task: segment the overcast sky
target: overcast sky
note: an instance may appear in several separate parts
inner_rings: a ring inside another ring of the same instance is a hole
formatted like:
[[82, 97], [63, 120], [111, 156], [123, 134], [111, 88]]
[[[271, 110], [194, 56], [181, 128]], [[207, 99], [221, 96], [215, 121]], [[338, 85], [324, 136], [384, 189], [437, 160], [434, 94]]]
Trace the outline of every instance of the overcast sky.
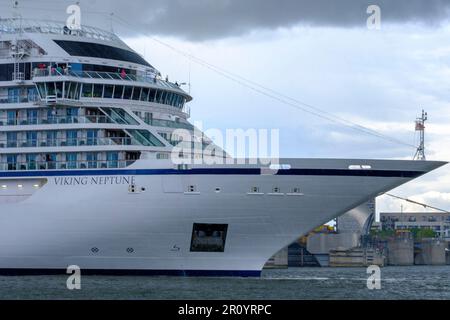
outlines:
[[[114, 30], [133, 48], [173, 81], [187, 82], [190, 74], [194, 99], [191, 103], [192, 121], [202, 120], [204, 129], [217, 128], [224, 130], [228, 128], [275, 128], [280, 130], [280, 152], [282, 157], [334, 157], [411, 159], [414, 153], [413, 148], [371, 136], [314, 116], [248, 89], [188, 59], [158, 42], [154, 38], [177, 49], [291, 97], [408, 143], [415, 144], [414, 121], [424, 107], [429, 115], [426, 131], [428, 159], [450, 160], [450, 43], [449, 0], [339, 0], [184, 0], [138, 0], [122, 1], [100, 0], [82, 0], [80, 4], [82, 11], [82, 23]], [[450, 165], [397, 189], [394, 193], [450, 210]], [[23, 17], [36, 17], [62, 21], [66, 20], [65, 8], [74, 1], [18, 0]], [[381, 7], [381, 30], [369, 30], [366, 25], [367, 8], [371, 3]], [[399, 210], [401, 202], [383, 197], [377, 202], [378, 210]], [[11, 17], [11, 4], [3, 0], [0, 9], [0, 17]], [[405, 210], [419, 211], [423, 209], [403, 202]]]

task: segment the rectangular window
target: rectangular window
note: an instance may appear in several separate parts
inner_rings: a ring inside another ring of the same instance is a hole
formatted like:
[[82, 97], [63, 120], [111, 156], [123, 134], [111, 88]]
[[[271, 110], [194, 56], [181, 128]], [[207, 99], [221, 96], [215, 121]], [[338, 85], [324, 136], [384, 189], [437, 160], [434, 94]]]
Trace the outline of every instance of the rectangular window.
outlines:
[[75, 108], [67, 108], [66, 110], [67, 120], [66, 118], [67, 123], [77, 123], [78, 121], [79, 108], [73, 107]]
[[142, 91], [140, 99], [142, 101], [148, 101], [149, 89], [150, 88], [143, 88]]
[[27, 110], [27, 122], [30, 124], [37, 124], [38, 118], [38, 110], [34, 109], [29, 109], [31, 110]]
[[113, 96], [113, 92], [114, 86], [112, 85], [105, 85], [104, 88], [104, 98], [112, 98]]
[[93, 85], [91, 84], [84, 83], [82, 86], [82, 97], [92, 98], [93, 90]]
[[35, 170], [36, 168], [36, 155], [34, 154], [27, 154], [26, 157], [27, 162], [28, 170]]
[[38, 91], [40, 96], [40, 98], [45, 98], [45, 84], [41, 83], [37, 84]]
[[152, 124], [153, 117], [153, 113], [145, 112], [144, 117], [144, 122], [148, 124]]
[[7, 132], [7, 147], [10, 148], [16, 148], [17, 146], [17, 132]]
[[94, 98], [102, 98], [103, 94], [103, 85], [101, 84], [94, 84], [93, 95]]
[[16, 125], [17, 123], [17, 111], [15, 110], [8, 110], [7, 113], [7, 125]]
[[50, 153], [52, 154], [46, 154], [45, 156], [46, 168], [49, 169], [56, 169], [56, 167], [57, 155], [54, 153]]
[[8, 170], [17, 170], [17, 155], [8, 155], [7, 158], [7, 166]]
[[12, 80], [12, 76], [14, 72], [14, 64], [0, 64], [0, 81], [10, 81]]
[[68, 146], [75, 146], [77, 145], [78, 131], [76, 130], [70, 130], [66, 131], [66, 141]]
[[124, 94], [123, 99], [125, 99], [130, 100], [132, 96], [133, 88], [134, 87], [126, 86], [124, 90]]
[[108, 168], [117, 168], [118, 166], [118, 152], [108, 152], [107, 154]]
[[228, 224], [216, 224], [194, 223], [193, 226], [190, 251], [193, 252], [224, 252], [227, 232]]
[[167, 92], [165, 102], [164, 100], [164, 104], [170, 104], [170, 102], [172, 98], [172, 94], [171, 92]]
[[18, 88], [9, 88], [8, 91], [8, 103], [19, 103], [20, 99], [20, 89]]
[[38, 100], [38, 95], [37, 90], [34, 86], [34, 88], [29, 88], [27, 89], [27, 93], [28, 101], [33, 102], [39, 101]]
[[95, 130], [88, 130], [87, 133], [87, 145], [97, 145], [97, 131]]
[[56, 91], [55, 91], [57, 98], [62, 98], [63, 96], [63, 82], [56, 82], [55, 85]]
[[167, 97], [167, 92], [165, 91], [163, 91], [161, 97], [161, 101], [160, 99], [159, 103], [163, 104], [165, 103], [166, 95]]
[[149, 97], [149, 101], [152, 102], [156, 101], [155, 100], [156, 94], [156, 90], [154, 89], [150, 89]]
[[69, 99], [76, 100], [78, 97], [79, 88], [79, 84], [77, 83], [72, 83], [71, 82], [70, 89], [68, 96]]
[[47, 146], [56, 146], [57, 144], [57, 132], [55, 131], [47, 131], [46, 133], [46, 137], [47, 141], [46, 142]]
[[46, 83], [46, 95], [49, 96], [55, 96], [56, 94], [55, 87], [55, 83], [51, 82], [47, 82], [49, 83]]
[[163, 91], [159, 90], [158, 89], [156, 96], [156, 98], [155, 102], [157, 103], [161, 103], [161, 102]]
[[27, 141], [27, 147], [37, 147], [37, 132], [33, 131], [26, 133]]
[[135, 100], [140, 100], [141, 88], [139, 87], [134, 87], [133, 95], [132, 99]]
[[95, 153], [87, 153], [86, 155], [86, 159], [88, 163], [88, 168], [90, 169], [97, 168], [97, 154]]
[[67, 168], [70, 169], [76, 169], [77, 167], [77, 153], [68, 153], [66, 154]]
[[114, 91], [114, 98], [117, 99], [122, 99], [123, 91], [124, 87], [122, 86], [116, 85]]
[[68, 99], [69, 97], [71, 82], [64, 82], [64, 98]]

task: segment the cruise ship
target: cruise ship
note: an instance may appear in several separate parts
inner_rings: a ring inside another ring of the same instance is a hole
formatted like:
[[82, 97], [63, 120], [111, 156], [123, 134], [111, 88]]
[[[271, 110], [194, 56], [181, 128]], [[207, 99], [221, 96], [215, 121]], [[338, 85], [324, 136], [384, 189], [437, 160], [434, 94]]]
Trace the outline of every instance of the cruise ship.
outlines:
[[[189, 122], [190, 113], [188, 103], [193, 99], [180, 85], [162, 77], [158, 70], [111, 32], [88, 26], [73, 31], [62, 23], [21, 19], [0, 19], [0, 274], [48, 274], [65, 273], [69, 265], [79, 266], [82, 274], [195, 275], [218, 276], [259, 276], [266, 261], [276, 252], [307, 232], [372, 198], [441, 166], [445, 162], [348, 159], [280, 159], [273, 163], [232, 159]], [[196, 145], [190, 152], [173, 152], [182, 144]], [[193, 141], [186, 141], [180, 130], [191, 136]], [[209, 163], [206, 159], [225, 160]]]

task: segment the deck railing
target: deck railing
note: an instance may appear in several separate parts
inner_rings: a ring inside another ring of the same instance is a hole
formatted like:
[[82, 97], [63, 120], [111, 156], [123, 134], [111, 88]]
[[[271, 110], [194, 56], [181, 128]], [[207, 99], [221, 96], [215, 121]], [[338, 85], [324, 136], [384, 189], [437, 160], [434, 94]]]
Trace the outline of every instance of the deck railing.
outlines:
[[66, 170], [89, 169], [106, 169], [125, 168], [135, 162], [135, 160], [106, 160], [102, 161], [96, 160], [89, 161], [88, 159], [84, 161], [40, 161], [18, 162], [0, 163], [0, 171], [23, 171], [46, 170]]
[[5, 148], [18, 148], [41, 147], [60, 147], [83, 146], [94, 146], [98, 145], [103, 146], [127, 146], [134, 145], [143, 146], [135, 138], [129, 137], [108, 137], [104, 138], [77, 138], [72, 139], [68, 138], [46, 139], [27, 139], [5, 140], [0, 140], [0, 149]]
[[94, 79], [128, 81], [150, 83], [166, 88], [180, 89], [180, 85], [177, 83], [173, 83], [165, 80], [159, 79], [156, 75], [152, 74], [148, 76], [142, 76], [124, 73], [103, 72], [91, 71], [73, 71], [68, 69], [56, 68], [46, 68], [44, 69], [35, 69], [33, 72], [33, 77], [55, 77], [66, 76], [78, 78], [83, 79], [83, 78]]
[[45, 118], [38, 118], [24, 119], [18, 118], [14, 119], [0, 120], [0, 126], [32, 125], [57, 124], [65, 124], [88, 123], [114, 123], [108, 116], [104, 115], [87, 115], [83, 116], [53, 116]]

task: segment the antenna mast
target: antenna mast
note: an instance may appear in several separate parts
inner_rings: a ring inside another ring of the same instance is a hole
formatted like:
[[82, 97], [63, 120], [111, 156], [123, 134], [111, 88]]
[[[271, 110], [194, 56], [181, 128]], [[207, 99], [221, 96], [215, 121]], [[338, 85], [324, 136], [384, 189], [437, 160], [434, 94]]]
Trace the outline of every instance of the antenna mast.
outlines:
[[422, 115], [421, 117], [416, 119], [415, 126], [415, 130], [419, 132], [419, 146], [418, 146], [415, 154], [413, 160], [426, 160], [425, 153], [425, 121], [427, 121], [428, 120], [426, 111], [422, 110]]

